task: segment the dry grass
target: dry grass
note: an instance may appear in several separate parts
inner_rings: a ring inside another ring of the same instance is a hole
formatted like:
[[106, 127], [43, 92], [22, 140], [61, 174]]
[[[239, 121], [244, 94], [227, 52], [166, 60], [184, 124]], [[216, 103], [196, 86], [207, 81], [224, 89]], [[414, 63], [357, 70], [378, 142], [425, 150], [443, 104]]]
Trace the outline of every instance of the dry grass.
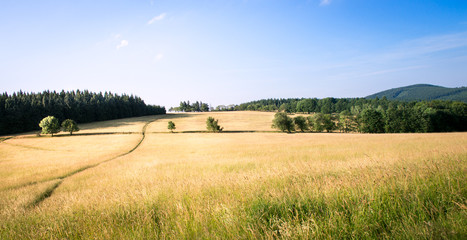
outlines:
[[83, 124], [79, 126], [81, 130], [78, 133], [82, 134], [87, 133], [100, 133], [104, 132], [113, 133], [122, 133], [141, 132], [142, 127], [149, 121], [162, 118], [166, 116], [162, 116], [148, 116], [132, 118], [120, 119], [115, 120], [105, 121]]
[[[395, 238], [429, 238], [466, 236], [466, 187], [467, 133], [411, 134], [292, 134], [255, 132], [229, 134], [187, 133], [168, 134], [150, 133], [134, 152], [65, 178], [51, 196], [33, 207], [27, 205], [36, 197], [55, 184], [58, 180], [12, 189], [7, 187], [37, 179], [47, 179], [93, 161], [99, 161], [129, 150], [140, 140], [140, 134], [12, 139], [0, 144], [0, 175], [1, 187], [0, 218], [5, 219], [0, 225], [0, 238], [211, 238]], [[147, 132], [167, 132], [167, 121], [172, 120], [177, 126], [177, 131], [204, 131], [206, 116], [218, 118], [221, 126], [233, 131], [269, 131], [273, 113], [243, 112], [172, 114], [159, 118], [148, 126]], [[97, 124], [91, 132], [108, 131], [109, 123], [103, 123], [101, 130]], [[59, 146], [61, 150], [55, 150], [45, 146]], [[143, 127], [144, 123], [137, 121], [137, 126]]]
[[10, 139], [0, 145], [0, 189], [8, 188], [37, 181], [41, 181], [57, 177], [79, 168], [111, 158], [131, 149], [141, 138], [139, 135], [99, 135], [97, 136], [48, 137], [34, 138]]
[[175, 132], [194, 131], [206, 131], [206, 120], [208, 116], [219, 119], [219, 124], [227, 131], [274, 131], [271, 127], [272, 120], [274, 116], [273, 113], [265, 112], [212, 112], [208, 113], [187, 113], [167, 114], [167, 120], [163, 120], [153, 123], [148, 130], [148, 132], [168, 132], [167, 125], [168, 121], [172, 120], [176, 124], [176, 128]]

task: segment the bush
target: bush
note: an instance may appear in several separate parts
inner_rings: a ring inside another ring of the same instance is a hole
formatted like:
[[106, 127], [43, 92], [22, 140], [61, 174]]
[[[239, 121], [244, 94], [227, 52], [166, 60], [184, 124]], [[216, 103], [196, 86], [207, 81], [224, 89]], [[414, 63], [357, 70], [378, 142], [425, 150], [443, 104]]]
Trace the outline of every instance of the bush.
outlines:
[[218, 120], [215, 119], [211, 117], [208, 117], [206, 122], [207, 126], [207, 130], [209, 131], [216, 132], [220, 132], [224, 129], [218, 125]]

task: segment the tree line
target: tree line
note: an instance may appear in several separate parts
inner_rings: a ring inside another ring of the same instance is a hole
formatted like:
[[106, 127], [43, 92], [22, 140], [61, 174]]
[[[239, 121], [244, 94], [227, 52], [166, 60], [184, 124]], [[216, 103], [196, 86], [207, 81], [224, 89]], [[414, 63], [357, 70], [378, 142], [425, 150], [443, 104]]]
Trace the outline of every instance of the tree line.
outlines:
[[179, 107], [172, 107], [168, 110], [170, 111], [181, 112], [206, 112], [210, 111], [210, 108], [208, 104], [200, 101], [197, 101], [191, 104], [190, 105], [190, 101], [181, 101]]
[[7, 134], [30, 131], [39, 129], [38, 123], [46, 116], [55, 116], [58, 120], [72, 119], [79, 123], [86, 123], [90, 122], [148, 115], [166, 114], [165, 108], [158, 106], [145, 104], [143, 100], [137, 96], [124, 94], [120, 95], [109, 92], [101, 93], [88, 92], [88, 90], [66, 91], [62, 90], [61, 92], [51, 91], [44, 91], [41, 93], [27, 93], [20, 91], [12, 94], [4, 93], [0, 95], [0, 134]]
[[467, 131], [467, 104], [459, 102], [437, 102], [400, 103], [391, 103], [385, 111], [381, 106], [375, 107], [367, 105], [362, 108], [357, 106], [352, 107], [350, 111], [345, 110], [339, 113], [325, 114], [320, 112], [307, 117], [301, 116], [291, 117], [285, 112], [277, 112], [271, 126], [285, 132], [299, 131], [330, 132], [337, 130], [341, 132], [383, 133], [405, 133], [438, 132], [463, 131]]
[[337, 98], [326, 98], [322, 99], [310, 98], [270, 99], [266, 99], [244, 103], [236, 106], [234, 110], [273, 111], [280, 111], [288, 113], [317, 113], [315, 122], [320, 124], [313, 123], [308, 125], [316, 131], [343, 129], [341, 131], [376, 132], [398, 133], [405, 132], [436, 132], [467, 131], [467, 103], [456, 101], [443, 101], [439, 100], [429, 101], [400, 101], [388, 100], [384, 97], [380, 99], [350, 98], [335, 99]]

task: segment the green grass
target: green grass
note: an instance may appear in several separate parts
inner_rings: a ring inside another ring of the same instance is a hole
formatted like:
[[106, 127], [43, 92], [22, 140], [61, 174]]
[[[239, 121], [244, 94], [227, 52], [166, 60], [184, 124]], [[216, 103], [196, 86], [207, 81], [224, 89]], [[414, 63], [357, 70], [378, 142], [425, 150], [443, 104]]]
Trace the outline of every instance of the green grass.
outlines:
[[257, 237], [266, 236], [277, 238], [314, 238], [322, 239], [326, 238], [339, 239], [408, 239], [412, 238], [431, 239], [461, 239], [467, 236], [466, 226], [467, 222], [464, 203], [467, 192], [463, 171], [450, 176], [437, 175], [421, 179], [415, 179], [408, 185], [401, 185], [394, 182], [371, 190], [360, 189], [344, 190], [328, 195], [320, 194], [309, 196], [289, 196], [283, 199], [269, 198], [259, 198], [252, 203], [247, 210], [250, 216], [250, 224], [257, 233]]

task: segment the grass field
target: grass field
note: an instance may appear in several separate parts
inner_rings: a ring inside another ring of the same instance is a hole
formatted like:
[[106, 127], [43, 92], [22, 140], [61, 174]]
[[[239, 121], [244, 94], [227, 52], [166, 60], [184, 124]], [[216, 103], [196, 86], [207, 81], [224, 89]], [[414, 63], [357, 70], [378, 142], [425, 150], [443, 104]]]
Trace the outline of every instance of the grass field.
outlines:
[[[16, 136], [0, 143], [0, 239], [242, 239], [343, 239], [467, 239], [467, 133], [399, 134], [279, 133], [270, 128], [273, 113], [247, 112], [220, 112], [216, 113], [187, 113], [109, 121], [79, 126], [84, 129], [73, 136], [37, 137], [33, 134]], [[216, 117], [227, 133], [205, 133], [205, 121], [208, 116]], [[174, 121], [177, 128], [174, 134], [168, 133], [167, 121]]]

